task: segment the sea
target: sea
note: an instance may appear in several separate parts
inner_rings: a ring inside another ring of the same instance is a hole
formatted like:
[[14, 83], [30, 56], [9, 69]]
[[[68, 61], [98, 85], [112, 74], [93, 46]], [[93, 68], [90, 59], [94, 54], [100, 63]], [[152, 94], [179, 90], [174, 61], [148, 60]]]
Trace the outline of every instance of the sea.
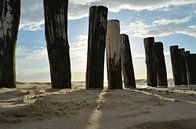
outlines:
[[[136, 80], [136, 87], [139, 88], [148, 88], [147, 84], [147, 80], [145, 79], [140, 79]], [[73, 81], [72, 84], [73, 89], [75, 87], [85, 87], [85, 81]], [[170, 88], [175, 87], [177, 86], [175, 86], [174, 83], [173, 79], [168, 79], [168, 87], [172, 87]], [[194, 87], [195, 89], [196, 85], [180, 85], [176, 87], [193, 87]], [[104, 87], [106, 87], [107, 89], [108, 85], [107, 82], [104, 82]]]

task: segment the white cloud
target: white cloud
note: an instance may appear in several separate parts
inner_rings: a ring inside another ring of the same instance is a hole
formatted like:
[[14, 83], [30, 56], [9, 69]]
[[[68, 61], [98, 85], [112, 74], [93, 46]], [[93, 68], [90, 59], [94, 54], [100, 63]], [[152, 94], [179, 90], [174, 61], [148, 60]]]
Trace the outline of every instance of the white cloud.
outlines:
[[183, 34], [188, 35], [194, 37], [196, 37], [196, 25], [187, 25], [187, 24], [191, 19], [190, 17], [186, 17], [182, 19], [168, 19], [156, 20], [151, 24], [146, 24], [145, 22], [141, 21], [136, 21], [126, 26], [123, 26], [122, 29], [124, 33], [128, 33], [133, 36], [136, 37], [142, 37], [140, 38], [151, 36], [159, 36], [157, 37], [168, 36], [174, 34]]
[[17, 54], [17, 60], [18, 58], [17, 62], [21, 65], [37, 64], [48, 64], [47, 49], [43, 47], [42, 47], [32, 50], [29, 48], [19, 47], [16, 52]]
[[22, 0], [21, 3], [21, 16], [20, 29], [29, 30], [29, 31], [33, 31], [41, 29], [41, 25], [45, 24], [43, 23], [44, 19], [43, 6], [43, 1], [41, 0]]
[[121, 28], [122, 33], [132, 33], [130, 34], [136, 37], [142, 37], [146, 35], [148, 35], [149, 32], [148, 32], [150, 28], [150, 26], [145, 24], [144, 22], [140, 21], [136, 21], [134, 22], [124, 26], [122, 26], [122, 30]]
[[[138, 11], [143, 10], [150, 10], [161, 9], [165, 10], [169, 7], [173, 5], [173, 6], [177, 6], [191, 4], [196, 4], [196, 0], [160, 0], [154, 1], [156, 0], [137, 0], [139, 1], [133, 0], [69, 0], [69, 19], [78, 19], [83, 17], [88, 16], [89, 8], [90, 7], [96, 5], [103, 5], [108, 7], [110, 11], [115, 12], [117, 12], [123, 9], [136, 10]], [[27, 30], [34, 31], [38, 29], [41, 29], [41, 25], [45, 23], [43, 23], [44, 16], [43, 9], [43, 1], [41, 0], [22, 0], [22, 10], [21, 24], [20, 28], [23, 29]]]
[[70, 52], [72, 68], [72, 72], [85, 72], [86, 68], [87, 54], [87, 36], [85, 35], [80, 35], [78, 36], [77, 36], [75, 41], [72, 44], [71, 42]]
[[16, 67], [17, 81], [49, 81], [50, 76], [49, 71], [49, 66], [48, 61], [47, 52], [46, 48], [41, 47], [36, 49], [32, 50], [29, 48], [22, 47], [18, 47], [16, 50]]
[[78, 49], [79, 47], [79, 49], [83, 48], [87, 48], [87, 40], [88, 36], [86, 35], [79, 35], [75, 38], [77, 39], [72, 43], [71, 44], [71, 49]]
[[76, 4], [85, 5], [89, 5], [95, 2], [99, 2], [101, 0], [70, 0], [71, 3]]
[[97, 5], [103, 5], [109, 8], [109, 11], [116, 12], [117, 12], [123, 9], [136, 10], [136, 11], [147, 10], [152, 10], [161, 9], [166, 10], [168, 7], [173, 6], [178, 6], [190, 4], [196, 4], [196, 1], [194, 0], [156, 0], [158, 1], [152, 0], [137, 0], [139, 1], [133, 0], [87, 0], [85, 3], [84, 0], [70, 0], [69, 11], [69, 15], [71, 19], [77, 19], [88, 15], [88, 11], [90, 6]]
[[158, 25], [162, 25], [175, 24], [180, 24], [185, 23], [191, 21], [191, 17], [189, 16], [190, 17], [186, 17], [182, 19], [163, 19], [154, 21], [153, 23]]
[[[20, 81], [49, 81], [50, 76], [49, 67], [49, 63], [48, 59], [47, 48], [43, 47], [35, 48], [34, 49], [23, 47], [17, 47], [16, 52], [16, 56], [17, 56], [16, 60], [17, 72], [17, 80]], [[77, 73], [81, 72], [84, 73], [86, 69], [87, 49], [87, 36], [83, 35], [78, 35], [75, 41], [71, 43], [70, 48], [71, 63], [72, 73]]]
[[35, 63], [44, 64], [48, 64], [47, 49], [43, 47], [40, 48], [35, 50], [28, 54], [27, 55], [25, 58], [25, 60], [29, 63]]
[[25, 23], [21, 23], [20, 25], [20, 29], [23, 29], [25, 31], [35, 31], [43, 29], [42, 28], [42, 26], [44, 23], [43, 19], [42, 21], [35, 22], [33, 21]]

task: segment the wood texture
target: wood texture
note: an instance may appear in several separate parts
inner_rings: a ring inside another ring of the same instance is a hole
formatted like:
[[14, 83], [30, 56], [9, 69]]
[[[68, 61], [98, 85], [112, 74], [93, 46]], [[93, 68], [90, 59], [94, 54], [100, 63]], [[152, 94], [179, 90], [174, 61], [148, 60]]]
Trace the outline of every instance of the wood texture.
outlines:
[[171, 46], [170, 49], [171, 60], [173, 73], [173, 77], [175, 85], [182, 85], [181, 71], [180, 66], [180, 62], [179, 49], [177, 45], [173, 45], [175, 46]]
[[155, 60], [155, 53], [153, 49], [154, 47], [154, 37], [147, 37], [149, 38], [145, 38], [144, 41], [144, 45], [146, 58], [145, 62], [146, 62], [147, 80], [147, 85], [150, 86], [157, 87], [157, 66]]
[[187, 80], [188, 84], [191, 84], [190, 69], [189, 66], [190, 68], [189, 63], [188, 59], [190, 55], [190, 51], [185, 51], [185, 56], [186, 68]]
[[67, 16], [68, 4], [68, 0], [44, 0], [44, 4], [45, 24], [45, 33], [47, 45], [49, 59], [50, 67], [51, 78], [52, 88], [71, 88], [71, 77], [70, 60], [69, 47], [67, 35]]
[[121, 47], [121, 62], [122, 66], [121, 64], [123, 74], [124, 82], [124, 86], [127, 88], [136, 88], [136, 85], [134, 71], [132, 59], [132, 55], [131, 52], [129, 39], [128, 35], [124, 34], [122, 34], [120, 35]]
[[121, 54], [120, 47], [121, 49], [120, 36], [120, 24], [118, 20], [109, 20], [107, 26], [107, 33], [106, 48], [107, 64], [108, 82], [108, 88], [111, 89], [122, 89], [122, 83], [121, 66]]
[[87, 62], [86, 79], [86, 88], [89, 89], [94, 89], [100, 88], [98, 89], [103, 89], [104, 85], [103, 86], [104, 78], [104, 61], [106, 42], [107, 23], [107, 18], [108, 10], [106, 7], [102, 6], [94, 6], [90, 8], [89, 23], [88, 43], [88, 45]]
[[186, 49], [181, 48], [182, 49], [179, 49], [180, 63], [181, 76], [181, 80], [183, 85], [188, 85], [187, 75], [186, 64], [185, 50]]
[[187, 69], [188, 83], [190, 85], [195, 85], [196, 83], [196, 66], [195, 68], [196, 64], [196, 54], [190, 54], [190, 52], [187, 52], [186, 55], [186, 65]]
[[15, 54], [16, 44], [19, 26], [20, 16], [20, 7], [21, 5], [20, 0], [0, 0], [0, 87], [3, 87], [12, 88], [16, 87], [15, 67]]
[[161, 42], [156, 42], [154, 45], [155, 59], [157, 67], [157, 82], [160, 87], [167, 87], [168, 85], [167, 77], [167, 73], [165, 61], [164, 50], [163, 43]]

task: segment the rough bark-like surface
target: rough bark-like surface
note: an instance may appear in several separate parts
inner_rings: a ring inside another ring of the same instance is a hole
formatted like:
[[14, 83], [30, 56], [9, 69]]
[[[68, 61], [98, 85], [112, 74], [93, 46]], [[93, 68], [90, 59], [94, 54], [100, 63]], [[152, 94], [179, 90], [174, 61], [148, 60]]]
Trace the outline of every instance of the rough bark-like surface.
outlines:
[[188, 85], [187, 75], [186, 64], [185, 50], [186, 49], [179, 49], [180, 63], [181, 76], [181, 80], [183, 85]]
[[111, 89], [122, 89], [122, 83], [121, 66], [121, 55], [120, 46], [121, 48], [120, 39], [120, 24], [118, 20], [109, 20], [107, 26], [107, 32], [106, 49], [107, 63], [108, 81], [108, 88]]
[[187, 80], [188, 84], [191, 84], [190, 69], [189, 61], [188, 60], [190, 55], [190, 51], [185, 51], [185, 56], [186, 68]]
[[145, 63], [146, 61], [147, 78], [147, 85], [150, 86], [157, 87], [157, 68], [155, 60], [155, 53], [153, 49], [154, 47], [154, 37], [147, 37], [149, 38], [145, 38], [144, 41], [144, 45], [146, 58]]
[[177, 45], [173, 46], [171, 46], [170, 49], [171, 60], [173, 73], [173, 77], [175, 85], [182, 85], [181, 71], [180, 66], [180, 61], [179, 50]]
[[165, 61], [164, 52], [163, 43], [161, 42], [156, 42], [154, 45], [155, 59], [157, 66], [157, 81], [159, 86], [162, 87], [167, 87], [168, 85], [167, 77], [167, 73]]
[[68, 4], [68, 0], [44, 0], [44, 4], [45, 24], [45, 33], [47, 45], [49, 59], [50, 67], [51, 79], [52, 87], [55, 88], [71, 88], [71, 79], [70, 60], [69, 47], [67, 35], [67, 16]]
[[195, 85], [196, 83], [196, 66], [195, 68], [196, 64], [196, 54], [190, 54], [190, 52], [186, 53], [186, 63], [187, 69], [188, 83], [191, 85]]
[[15, 54], [16, 44], [18, 32], [20, 17], [20, 0], [0, 0], [0, 87], [3, 87], [12, 88], [16, 87], [15, 66]]
[[121, 64], [123, 74], [124, 82], [124, 86], [127, 88], [136, 88], [136, 85], [134, 71], [132, 59], [132, 55], [131, 52], [129, 39], [128, 35], [124, 34], [122, 34], [120, 35], [121, 47], [121, 62], [122, 66]]
[[107, 18], [108, 10], [106, 7], [100, 6], [94, 6], [90, 8], [89, 25], [88, 44], [87, 64], [86, 79], [86, 88], [89, 89], [94, 89], [100, 88], [98, 89], [103, 89], [104, 73], [104, 61], [106, 42], [107, 23]]

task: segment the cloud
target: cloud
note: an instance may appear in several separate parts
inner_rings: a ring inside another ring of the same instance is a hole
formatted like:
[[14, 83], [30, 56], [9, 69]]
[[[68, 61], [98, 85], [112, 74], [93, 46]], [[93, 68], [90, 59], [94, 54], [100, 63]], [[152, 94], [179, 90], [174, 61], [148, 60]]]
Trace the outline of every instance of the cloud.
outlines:
[[42, 26], [44, 23], [43, 19], [42, 21], [38, 21], [36, 22], [32, 21], [28, 21], [25, 23], [23, 23], [21, 22], [19, 29], [21, 29], [25, 31], [35, 31], [43, 29]]
[[71, 60], [72, 68], [72, 72], [85, 72], [86, 68], [87, 56], [87, 35], [79, 35], [75, 38], [77, 39], [72, 43], [71, 42], [70, 51]]
[[47, 49], [43, 47], [38, 48], [33, 50], [29, 48], [22, 47], [18, 47], [17, 50], [17, 59], [19, 60], [17, 60], [20, 64], [24, 65], [35, 64], [48, 64]]
[[47, 54], [47, 49], [42, 47], [36, 49], [32, 49], [24, 47], [18, 47], [16, 50], [16, 67], [17, 81], [49, 81], [50, 76], [49, 71], [49, 66]]
[[[69, 19], [77, 19], [88, 16], [89, 8], [90, 7], [96, 5], [103, 5], [109, 8], [109, 11], [113, 12], [117, 12], [123, 9], [136, 10], [136, 11], [147, 10], [153, 10], [160, 9], [167, 10], [168, 7], [173, 6], [178, 6], [190, 4], [196, 4], [196, 0], [156, 0], [158, 1], [152, 0], [138, 0], [140, 1], [132, 0], [83, 0], [69, 0]], [[22, 10], [21, 20], [21, 24], [20, 29], [28, 30], [31, 31], [35, 31], [43, 28], [42, 26], [44, 23], [43, 1], [41, 0], [22, 0], [22, 7], [21, 12]]]
[[122, 31], [125, 33], [129, 33], [131, 35], [135, 37], [139, 37], [144, 38], [142, 37], [156, 36], [160, 37], [167, 36], [174, 34], [183, 34], [188, 35], [194, 37], [196, 37], [196, 25], [189, 25], [187, 24], [191, 21], [191, 17], [186, 17], [182, 19], [161, 19], [153, 21], [151, 24], [148, 24], [142, 21], [136, 21], [127, 25], [126, 25], [122, 27]]
[[[30, 48], [19, 46], [21, 47], [17, 47], [16, 51], [16, 55], [17, 77], [17, 81], [49, 81], [50, 77], [49, 66], [48, 56], [46, 47], [40, 47]], [[87, 51], [87, 36], [85, 35], [78, 35], [75, 40], [71, 43], [70, 48], [71, 65], [72, 71], [73, 74], [80, 73], [78, 72], [84, 73], [86, 69]]]
[[191, 21], [191, 17], [186, 17], [182, 19], [163, 19], [154, 21], [153, 23], [159, 25], [163, 25], [176, 24], [181, 24]]
[[86, 35], [78, 35], [77, 37], [76, 35], [76, 40], [72, 43], [71, 44], [71, 49], [74, 50], [79, 48], [79, 49], [83, 48], [87, 48], [87, 42], [88, 36]]
[[41, 29], [41, 25], [45, 24], [44, 23], [43, 20], [44, 22], [43, 4], [43, 1], [41, 0], [21, 0], [21, 16], [20, 29], [28, 30], [31, 31], [35, 31]]
[[144, 10], [148, 10], [152, 11], [153, 10], [160, 9], [167, 10], [168, 7], [173, 6], [178, 6], [192, 4], [196, 4], [196, 1], [194, 0], [156, 0], [158, 1], [152, 0], [137, 0], [139, 1], [133, 0], [95, 0], [87, 0], [85, 3], [84, 0], [70, 0], [69, 11], [69, 15], [71, 19], [76, 19], [81, 18], [88, 15], [88, 11], [90, 6], [97, 5], [103, 5], [109, 8], [109, 11], [114, 12], [118, 12], [123, 9], [134, 10], [139, 11]]

